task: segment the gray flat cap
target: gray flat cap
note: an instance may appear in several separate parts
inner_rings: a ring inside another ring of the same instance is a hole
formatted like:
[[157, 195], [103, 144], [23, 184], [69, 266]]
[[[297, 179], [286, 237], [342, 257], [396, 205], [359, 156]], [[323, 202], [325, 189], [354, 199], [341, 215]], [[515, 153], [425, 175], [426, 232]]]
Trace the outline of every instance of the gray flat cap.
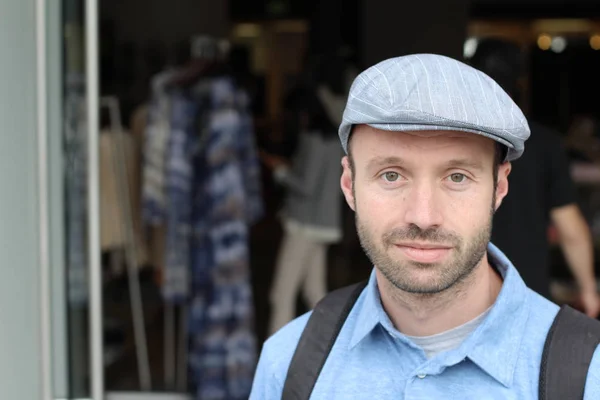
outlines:
[[471, 132], [491, 138], [507, 147], [506, 160], [511, 161], [521, 156], [524, 150], [524, 144], [530, 133], [527, 121], [521, 110], [496, 82], [483, 73], [463, 63], [444, 56], [429, 54], [417, 54], [386, 60], [362, 72], [355, 80], [351, 88], [339, 132], [343, 148], [347, 153], [347, 143], [353, 125], [366, 124], [378, 129], [392, 131], [448, 130]]

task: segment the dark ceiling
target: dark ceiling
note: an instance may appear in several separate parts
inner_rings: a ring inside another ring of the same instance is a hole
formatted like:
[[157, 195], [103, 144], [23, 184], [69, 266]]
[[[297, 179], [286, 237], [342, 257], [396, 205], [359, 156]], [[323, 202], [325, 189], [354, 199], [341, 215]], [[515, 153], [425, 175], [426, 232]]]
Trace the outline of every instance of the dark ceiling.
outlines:
[[[489, 18], [511, 18], [515, 19], [528, 18], [545, 18], [600, 17], [600, 0], [474, 0], [471, 4], [471, 16]], [[324, 2], [328, 0], [230, 0], [230, 6], [231, 14], [234, 19], [263, 19], [287, 17], [292, 18], [309, 18], [315, 8], [318, 1]], [[344, 3], [356, 3], [360, 0], [345, 0]]]

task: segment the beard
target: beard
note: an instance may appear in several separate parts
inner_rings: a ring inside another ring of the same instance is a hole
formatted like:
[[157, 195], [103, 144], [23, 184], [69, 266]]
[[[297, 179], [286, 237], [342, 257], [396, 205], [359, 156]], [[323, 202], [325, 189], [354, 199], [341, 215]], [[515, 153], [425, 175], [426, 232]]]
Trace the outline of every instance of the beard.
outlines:
[[[424, 230], [415, 225], [410, 225], [405, 228], [398, 228], [383, 234], [379, 241], [362, 220], [356, 211], [356, 222], [359, 239], [362, 247], [373, 264], [385, 277], [389, 282], [402, 291], [415, 294], [435, 294], [443, 292], [466, 280], [473, 272], [486, 254], [487, 248], [491, 235], [493, 208], [489, 220], [471, 237], [466, 239], [455, 233], [437, 228], [433, 228]], [[394, 243], [418, 240], [433, 244], [442, 244], [446, 246], [452, 246], [451, 257], [445, 261], [433, 263], [423, 263], [393, 258], [388, 251], [394, 247]], [[427, 279], [423, 279], [422, 274], [427, 274]]]

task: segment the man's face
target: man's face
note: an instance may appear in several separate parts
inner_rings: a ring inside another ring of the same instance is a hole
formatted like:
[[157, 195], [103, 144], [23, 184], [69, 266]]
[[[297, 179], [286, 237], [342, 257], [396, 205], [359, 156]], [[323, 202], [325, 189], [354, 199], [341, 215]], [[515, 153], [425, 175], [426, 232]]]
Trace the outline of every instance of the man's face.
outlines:
[[491, 232], [492, 215], [508, 191], [507, 177], [510, 171], [510, 163], [500, 165], [497, 187], [493, 182], [495, 145], [491, 139], [470, 133], [432, 131], [408, 133], [382, 131], [365, 125], [355, 127], [352, 139], [352, 170], [347, 157], [343, 161], [342, 189], [349, 205], [356, 213], [357, 229], [362, 246], [375, 266], [397, 288], [410, 293], [438, 293], [448, 289], [468, 276], [479, 264], [484, 257]]

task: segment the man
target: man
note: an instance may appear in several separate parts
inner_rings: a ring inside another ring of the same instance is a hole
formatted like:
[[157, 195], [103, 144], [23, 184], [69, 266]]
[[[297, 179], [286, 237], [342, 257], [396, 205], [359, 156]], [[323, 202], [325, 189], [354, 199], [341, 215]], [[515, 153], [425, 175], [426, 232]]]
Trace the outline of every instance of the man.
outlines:
[[[512, 264], [490, 241], [492, 216], [508, 193], [511, 162], [522, 154], [529, 131], [524, 115], [505, 92], [486, 75], [453, 59], [434, 55], [413, 55], [387, 60], [363, 72], [353, 83], [339, 133], [346, 155], [340, 184], [348, 204], [355, 212], [360, 242], [376, 268], [343, 322], [323, 366], [315, 373], [319, 376], [310, 393], [311, 399], [536, 399], [543, 346], [559, 307], [528, 289]], [[287, 373], [297, 346], [308, 320], [323, 315], [321, 311], [295, 319], [265, 343], [255, 378], [251, 399], [280, 399], [289, 378], [302, 379], [302, 375]], [[593, 354], [585, 387], [585, 400], [600, 398], [600, 350]]]
[[[567, 263], [580, 289], [582, 306], [588, 316], [597, 317], [600, 310], [600, 300], [598, 295], [593, 262], [593, 246], [589, 228], [576, 202], [576, 193], [571, 177], [565, 152], [558, 134], [529, 119], [531, 135], [527, 143], [527, 152], [513, 164], [510, 179], [510, 195], [506, 197], [494, 218], [492, 242], [500, 248], [514, 264], [529, 288], [550, 299], [549, 247], [547, 230], [550, 222], [557, 229], [559, 243]], [[517, 45], [498, 39], [484, 39], [478, 45], [476, 52], [470, 61], [470, 65], [494, 79], [516, 102], [519, 98], [519, 80], [523, 74], [523, 63], [521, 51]]]

